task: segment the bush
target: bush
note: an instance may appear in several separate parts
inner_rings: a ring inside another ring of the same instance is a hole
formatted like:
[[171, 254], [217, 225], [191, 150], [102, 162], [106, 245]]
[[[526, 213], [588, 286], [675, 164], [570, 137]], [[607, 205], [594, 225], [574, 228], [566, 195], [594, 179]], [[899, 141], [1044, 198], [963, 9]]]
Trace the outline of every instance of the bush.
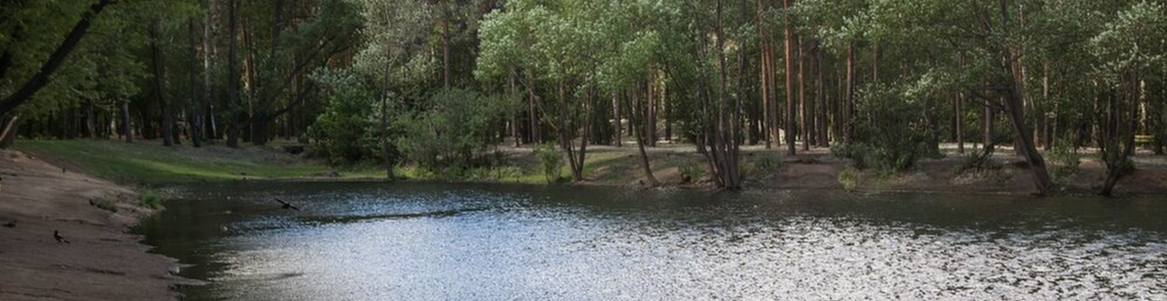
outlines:
[[1076, 149], [1072, 147], [1068, 139], [1066, 139], [1055, 144], [1047, 154], [1047, 156], [1052, 166], [1050, 172], [1054, 182], [1064, 183], [1078, 173], [1080, 169], [1082, 155]]
[[352, 164], [374, 156], [373, 150], [378, 141], [369, 141], [369, 130], [374, 127], [372, 112], [379, 112], [374, 94], [360, 81], [358, 75], [345, 71], [325, 71], [313, 74], [313, 79], [325, 87], [324, 97], [326, 100], [323, 112], [308, 129], [308, 135], [315, 143], [310, 155], [320, 157], [332, 164]]
[[534, 152], [541, 162], [542, 170], [546, 180], [549, 183], [555, 183], [559, 181], [561, 177], [561, 172], [565, 164], [563, 156], [556, 148], [553, 144], [547, 143], [543, 143], [545, 144], [535, 145]]
[[853, 191], [858, 187], [860, 178], [859, 171], [853, 168], [845, 168], [838, 176], [838, 182], [843, 186], [844, 190], [849, 192]]
[[161, 203], [161, 199], [158, 195], [153, 189], [146, 187], [142, 187], [137, 189], [138, 195], [139, 205], [147, 208], [156, 209], [160, 207]]
[[454, 89], [440, 92], [432, 96], [424, 105], [424, 110], [413, 116], [407, 116], [401, 119], [399, 124], [404, 130], [404, 134], [397, 141], [397, 145], [407, 158], [420, 166], [436, 170], [453, 169], [466, 169], [478, 167], [488, 167], [499, 163], [498, 156], [492, 156], [489, 147], [494, 144], [490, 140], [499, 120], [505, 117], [509, 109], [509, 99], [502, 97], [484, 97], [473, 91]]
[[760, 155], [754, 163], [757, 171], [762, 172], [775, 170], [781, 167], [781, 162], [777, 155], [777, 154], [768, 152], [767, 153]]
[[859, 107], [858, 111], [870, 113], [855, 120], [855, 141], [850, 145], [843, 145], [831, 150], [836, 156], [851, 159], [856, 169], [874, 168], [884, 174], [898, 172], [913, 167], [920, 158], [941, 157], [936, 144], [937, 138], [931, 126], [922, 118], [927, 108], [926, 97], [920, 96], [919, 86], [928, 84], [925, 78], [917, 86], [905, 85], [871, 86], [862, 90], [858, 98]]
[[693, 162], [688, 162], [678, 167], [681, 179], [683, 183], [691, 183], [696, 182], [701, 180], [705, 175], [706, 170], [699, 163]]
[[837, 143], [832, 145], [830, 151], [835, 157], [842, 158], [846, 158], [851, 160], [850, 167], [861, 170], [868, 168], [869, 157], [875, 152], [870, 147], [865, 144], [841, 144]]

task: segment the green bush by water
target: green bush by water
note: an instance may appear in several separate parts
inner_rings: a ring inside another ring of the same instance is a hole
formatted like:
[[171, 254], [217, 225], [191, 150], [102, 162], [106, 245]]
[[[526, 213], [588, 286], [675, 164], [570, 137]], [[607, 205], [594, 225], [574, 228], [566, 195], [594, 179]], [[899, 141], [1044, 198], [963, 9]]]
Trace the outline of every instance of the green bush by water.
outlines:
[[553, 144], [545, 143], [535, 146], [534, 151], [536, 155], [540, 160], [543, 174], [548, 184], [559, 182], [562, 173], [561, 172], [565, 164], [563, 156], [556, 148]]

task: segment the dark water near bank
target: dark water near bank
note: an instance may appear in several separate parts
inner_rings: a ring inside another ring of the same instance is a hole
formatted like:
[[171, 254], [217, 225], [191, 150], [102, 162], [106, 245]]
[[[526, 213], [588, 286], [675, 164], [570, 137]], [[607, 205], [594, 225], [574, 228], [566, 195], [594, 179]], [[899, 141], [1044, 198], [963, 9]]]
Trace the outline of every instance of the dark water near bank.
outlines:
[[[254, 183], [180, 187], [182, 198], [166, 203], [167, 209], [138, 228], [157, 251], [192, 265], [182, 275], [210, 281], [210, 285], [183, 290], [187, 300], [849, 300], [866, 299], [1021, 300], [1167, 300], [1167, 197], [1119, 200], [938, 195], [863, 195], [828, 192], [753, 192], [727, 195], [693, 191], [642, 192], [603, 187], [554, 187], [507, 185], [284, 183]], [[304, 212], [281, 210], [273, 196], [298, 204]]]

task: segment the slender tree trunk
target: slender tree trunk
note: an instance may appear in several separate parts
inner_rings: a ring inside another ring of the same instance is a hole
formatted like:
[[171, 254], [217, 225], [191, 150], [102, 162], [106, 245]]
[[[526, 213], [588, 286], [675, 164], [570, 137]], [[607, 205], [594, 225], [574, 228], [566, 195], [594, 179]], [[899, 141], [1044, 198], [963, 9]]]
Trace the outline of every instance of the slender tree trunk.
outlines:
[[[793, 30], [789, 21], [784, 21], [784, 54], [786, 98], [786, 114], [784, 135], [787, 146], [787, 155], [795, 155], [796, 151], [795, 140], [797, 133], [795, 117], [794, 80], [794, 56], [793, 49], [794, 45]], [[791, 9], [791, 0], [783, 0], [783, 8], [787, 10]]]
[[655, 91], [654, 78], [651, 74], [646, 82], [646, 108], [645, 112], [646, 117], [642, 126], [645, 132], [644, 134], [648, 144], [651, 147], [656, 147], [657, 138], [656, 137], [656, 98], [654, 93]]
[[[1020, 90], [1023, 86], [1019, 67], [1015, 65], [1019, 56], [1011, 49], [1005, 51], [1003, 71], [1012, 74], [1011, 81], [1008, 81], [1008, 94], [1006, 98], [1006, 112], [1012, 122], [1015, 134], [1022, 150], [1022, 154], [1026, 159], [1033, 174], [1036, 187], [1039, 194], [1045, 194], [1053, 191], [1053, 184], [1050, 178], [1043, 158], [1034, 145], [1026, 121], [1022, 103], [1023, 97]], [[1006, 0], [1000, 0], [1001, 5], [1002, 27], [1008, 37], [1008, 18]]]
[[[450, 33], [449, 29], [450, 21], [448, 7], [443, 6], [441, 9], [442, 13], [442, 40], [443, 62], [443, 88], [449, 90], [451, 85], [450, 80], [451, 75], [450, 70]], [[448, 3], [445, 3], [448, 6]]]
[[[237, 44], [238, 33], [237, 0], [228, 0], [228, 16], [229, 20], [228, 43], [228, 71], [227, 86], [229, 98], [229, 106], [238, 109], [242, 109], [239, 92], [239, 73], [237, 61]], [[227, 130], [227, 146], [233, 148], [239, 148], [239, 135], [243, 129], [242, 124], [246, 117], [241, 113], [233, 113], [236, 115], [231, 122]]]
[[824, 147], [830, 147], [828, 133], [827, 114], [828, 110], [827, 95], [825, 89], [825, 74], [826, 69], [824, 65], [824, 51], [820, 42], [815, 52], [815, 61], [817, 73], [817, 80], [816, 78], [818, 104], [815, 108], [818, 117], [816, 119], [816, 131], [818, 135], [818, 145]]
[[152, 22], [149, 29], [151, 57], [153, 72], [153, 82], [156, 95], [161, 108], [162, 120], [160, 127], [164, 146], [171, 146], [174, 144], [172, 132], [173, 118], [169, 102], [166, 97], [166, 92], [164, 86], [164, 75], [162, 58], [162, 54], [158, 46], [159, 34], [158, 32], [161, 20], [156, 17]]
[[126, 143], [133, 143], [133, 135], [129, 103], [129, 100], [122, 100], [121, 103], [121, 108], [122, 114], [121, 113], [123, 137]]
[[191, 108], [189, 121], [190, 125], [190, 136], [192, 144], [196, 148], [201, 147], [202, 129], [202, 119], [199, 111], [201, 107], [198, 96], [198, 82], [197, 69], [198, 65], [196, 36], [197, 34], [195, 26], [194, 17], [188, 17], [188, 32], [190, 59], [190, 78], [191, 100]]
[[20, 115], [2, 114], [0, 117], [0, 149], [7, 149], [13, 145], [17, 134], [20, 122]]
[[614, 91], [612, 97], [612, 102], [614, 114], [614, 131], [615, 147], [622, 147], [622, 126], [621, 122], [622, 118], [620, 107], [618, 93]]
[[811, 138], [810, 134], [809, 126], [811, 119], [805, 97], [805, 67], [804, 38], [800, 35], [797, 40], [798, 46], [797, 52], [798, 62], [798, 93], [800, 112], [799, 126], [802, 137], [803, 143], [802, 147], [804, 151], [809, 151]]
[[541, 134], [539, 129], [538, 110], [537, 104], [538, 100], [535, 91], [536, 79], [534, 71], [527, 71], [528, 84], [528, 111], [530, 126], [531, 143], [537, 144], [542, 142]]
[[849, 41], [847, 45], [846, 56], [846, 101], [843, 120], [842, 120], [844, 131], [843, 136], [844, 144], [850, 144], [853, 142], [854, 130], [853, 120], [855, 119], [855, 109], [856, 79], [854, 61], [854, 43]]

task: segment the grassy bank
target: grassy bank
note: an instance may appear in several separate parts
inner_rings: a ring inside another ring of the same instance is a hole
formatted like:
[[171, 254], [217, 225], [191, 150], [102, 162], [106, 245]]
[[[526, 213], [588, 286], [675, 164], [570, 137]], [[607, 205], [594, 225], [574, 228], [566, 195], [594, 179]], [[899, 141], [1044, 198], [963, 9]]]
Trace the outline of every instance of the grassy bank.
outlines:
[[240, 149], [231, 149], [221, 146], [207, 146], [200, 148], [186, 146], [164, 147], [152, 140], [130, 144], [114, 141], [88, 140], [19, 140], [15, 149], [33, 154], [55, 164], [78, 170], [103, 178], [122, 183], [160, 184], [169, 183], [211, 182], [250, 179], [296, 179], [331, 176], [335, 171], [343, 177], [352, 178], [375, 177], [377, 173], [371, 169], [338, 170], [323, 164], [278, 151], [274, 148], [248, 147]]
[[[142, 141], [131, 143], [103, 140], [19, 140], [15, 149], [35, 155], [57, 165], [121, 183], [154, 185], [162, 184], [248, 180], [382, 180], [385, 172], [376, 166], [364, 165], [345, 167], [330, 166], [321, 161], [283, 152], [279, 147], [263, 147], [247, 146], [240, 149], [233, 149], [218, 145], [196, 148], [186, 145], [164, 147], [157, 141]], [[527, 148], [517, 149], [503, 149], [507, 162], [503, 166], [453, 171], [429, 171], [410, 166], [397, 167], [395, 174], [403, 180], [428, 180], [517, 183], [546, 183], [545, 177], [540, 170], [540, 162]], [[638, 158], [631, 153], [631, 148], [616, 149], [600, 149], [589, 151], [586, 172], [590, 183], [623, 185], [637, 182], [642, 176]], [[662, 180], [667, 182], [681, 164], [695, 164], [698, 157], [692, 154], [668, 154], [652, 161]], [[560, 174], [564, 177], [571, 175], [566, 166]]]

